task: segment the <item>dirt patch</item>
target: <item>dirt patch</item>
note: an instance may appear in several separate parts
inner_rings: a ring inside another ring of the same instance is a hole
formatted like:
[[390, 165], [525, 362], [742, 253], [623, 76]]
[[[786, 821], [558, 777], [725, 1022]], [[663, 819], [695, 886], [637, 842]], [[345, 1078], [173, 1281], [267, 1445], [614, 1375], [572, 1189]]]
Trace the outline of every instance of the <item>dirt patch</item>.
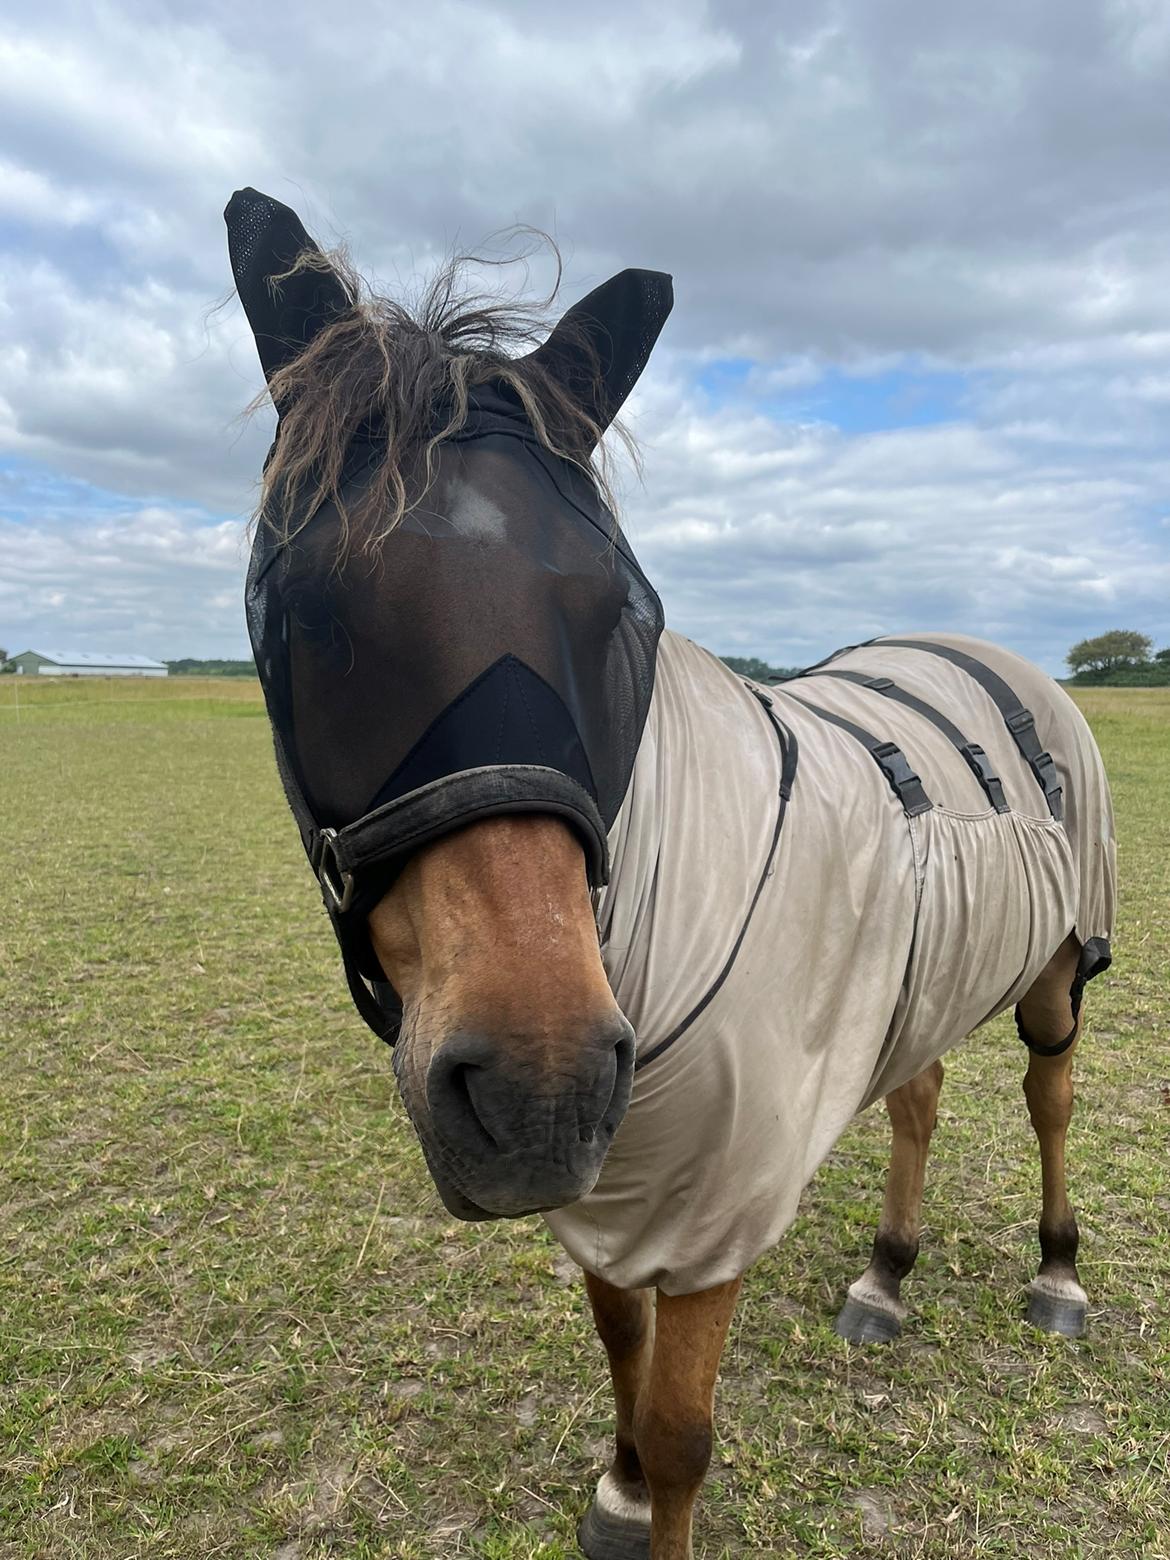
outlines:
[[850, 1498], [850, 1505], [860, 1513], [863, 1536], [871, 1540], [883, 1540], [888, 1536], [891, 1523], [891, 1515], [885, 1497], [878, 1491], [870, 1489], [855, 1492]]
[[1107, 1435], [1109, 1431], [1108, 1423], [1098, 1409], [1091, 1404], [1083, 1403], [1070, 1405], [1056, 1417], [1055, 1426], [1079, 1435]]

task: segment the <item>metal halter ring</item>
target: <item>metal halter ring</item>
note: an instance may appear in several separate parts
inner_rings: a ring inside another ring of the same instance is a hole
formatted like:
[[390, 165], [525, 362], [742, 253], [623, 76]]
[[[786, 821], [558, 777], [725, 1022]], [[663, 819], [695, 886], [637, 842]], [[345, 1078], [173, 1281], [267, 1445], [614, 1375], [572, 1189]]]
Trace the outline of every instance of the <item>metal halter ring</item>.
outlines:
[[338, 861], [336, 848], [337, 832], [331, 828], [323, 828], [318, 835], [315, 867], [327, 906], [337, 913], [346, 912], [350, 907], [354, 894], [354, 881], [353, 874], [342, 869]]

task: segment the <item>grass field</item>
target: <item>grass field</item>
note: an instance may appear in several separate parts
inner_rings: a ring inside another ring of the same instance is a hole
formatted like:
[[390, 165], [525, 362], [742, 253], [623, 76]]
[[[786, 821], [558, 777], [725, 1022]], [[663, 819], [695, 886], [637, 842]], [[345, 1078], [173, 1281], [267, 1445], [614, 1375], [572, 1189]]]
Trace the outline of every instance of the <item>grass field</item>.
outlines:
[[[138, 1557], [555, 1557], [576, 1555], [572, 1534], [607, 1449], [608, 1380], [575, 1273], [538, 1223], [460, 1226], [442, 1212], [400, 1108], [386, 1055], [349, 1008], [333, 943], [276, 780], [259, 693], [251, 682], [23, 685], [0, 678], [0, 786], [4, 823], [0, 948], [0, 1200], [0, 1556], [134, 1560]], [[1122, 901], [1114, 971], [1091, 987], [1070, 1156], [1091, 1312], [1091, 1335], [1077, 1344], [1036, 1335], [1022, 1324], [1022, 1288], [1034, 1270], [1039, 1171], [1019, 1087], [1025, 1059], [1008, 1021], [995, 1022], [950, 1060], [929, 1184], [923, 1256], [906, 1292], [915, 1312], [902, 1341], [879, 1353], [850, 1349], [830, 1329], [843, 1289], [862, 1267], [878, 1206], [888, 1138], [880, 1111], [858, 1120], [808, 1193], [789, 1239], [754, 1269], [728, 1346], [719, 1394], [719, 1442], [698, 1528], [699, 1556], [1170, 1556], [1170, 992], [1170, 690], [1079, 691], [1113, 777], [1121, 843]]]

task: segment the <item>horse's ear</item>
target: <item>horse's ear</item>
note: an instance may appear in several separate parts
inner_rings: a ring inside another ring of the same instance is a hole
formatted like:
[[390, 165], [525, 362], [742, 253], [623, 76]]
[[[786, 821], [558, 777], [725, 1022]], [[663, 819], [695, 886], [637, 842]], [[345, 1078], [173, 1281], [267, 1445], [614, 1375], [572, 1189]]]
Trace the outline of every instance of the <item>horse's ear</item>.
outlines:
[[352, 307], [353, 299], [334, 270], [305, 267], [275, 284], [272, 278], [285, 276], [304, 252], [321, 253], [294, 212], [279, 202], [250, 187], [234, 193], [225, 210], [230, 259], [237, 290], [251, 326], [266, 379], [270, 381], [275, 373], [307, 348], [318, 332]]
[[641, 374], [673, 304], [672, 277], [664, 273], [629, 268], [608, 280], [567, 311], [546, 342], [524, 360], [537, 363], [560, 383], [604, 431], [617, 414]]

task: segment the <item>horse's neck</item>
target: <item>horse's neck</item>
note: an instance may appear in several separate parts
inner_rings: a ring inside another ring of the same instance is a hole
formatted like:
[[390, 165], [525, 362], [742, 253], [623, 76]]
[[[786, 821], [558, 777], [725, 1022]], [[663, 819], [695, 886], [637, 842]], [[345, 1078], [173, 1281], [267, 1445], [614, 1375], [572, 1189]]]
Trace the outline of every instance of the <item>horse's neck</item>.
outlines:
[[665, 761], [676, 739], [664, 689], [663, 667], [669, 663], [674, 635], [663, 634], [659, 647], [654, 691], [625, 798], [609, 835], [610, 877], [599, 901], [599, 923], [603, 945], [609, 944], [614, 933], [626, 941], [625, 929], [642, 922], [660, 854], [665, 814], [659, 795], [660, 777], [667, 767]]
[[[739, 679], [714, 657], [691, 642], [667, 631], [660, 640], [654, 695], [626, 797], [610, 836], [611, 878], [598, 906], [607, 970], [617, 992], [651, 962], [661, 970], [664, 961], [650, 958], [652, 944], [665, 951], [675, 944], [678, 923], [714, 918], [731, 923], [756, 882], [772, 821], [776, 763], [774, 736]], [[720, 944], [719, 925], [712, 928], [712, 950]]]

